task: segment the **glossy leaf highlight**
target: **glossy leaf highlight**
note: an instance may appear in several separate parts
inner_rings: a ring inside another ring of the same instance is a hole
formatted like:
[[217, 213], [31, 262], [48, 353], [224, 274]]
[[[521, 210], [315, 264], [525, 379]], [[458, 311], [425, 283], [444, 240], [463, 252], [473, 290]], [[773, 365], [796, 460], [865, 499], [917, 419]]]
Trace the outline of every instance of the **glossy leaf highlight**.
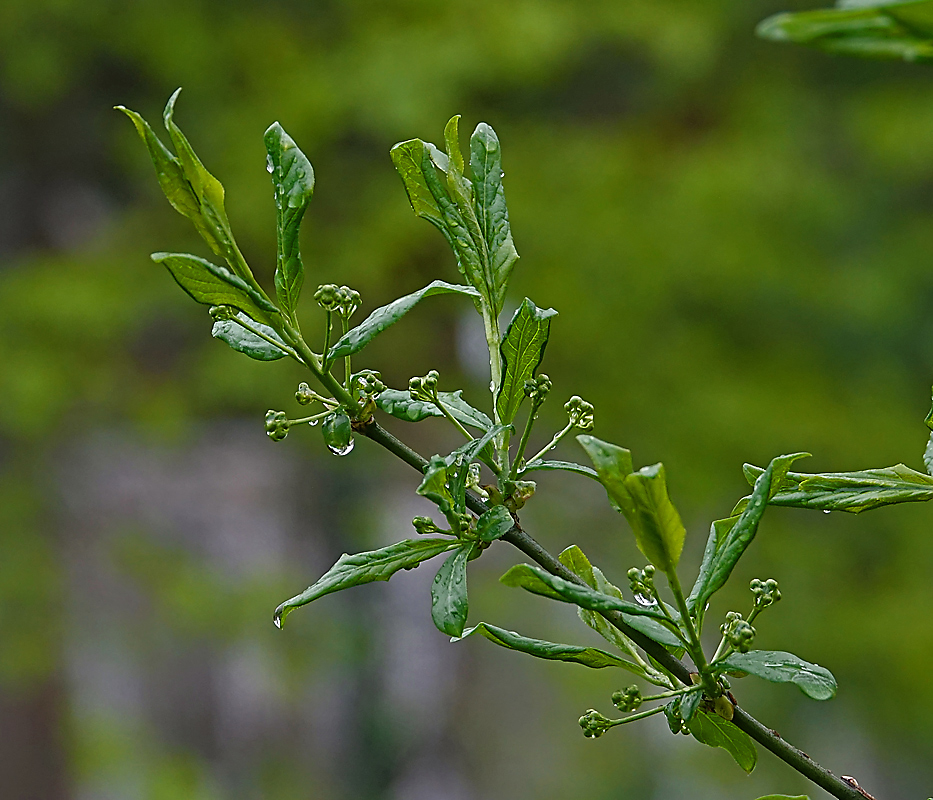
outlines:
[[721, 662], [724, 668], [751, 674], [772, 682], [783, 683], [794, 683], [806, 695], [815, 700], [829, 700], [835, 696], [837, 689], [835, 678], [829, 670], [821, 666], [807, 662], [790, 653], [778, 651], [753, 650], [746, 653], [733, 653]]
[[688, 725], [690, 733], [699, 741], [711, 747], [717, 747], [725, 749], [745, 772], [751, 773], [757, 762], [757, 750], [752, 739], [745, 733], [730, 722], [716, 714], [707, 712], [699, 708]]
[[512, 422], [524, 397], [524, 382], [534, 376], [541, 362], [548, 341], [551, 318], [558, 313], [553, 309], [540, 309], [526, 297], [506, 329], [501, 345], [503, 372], [496, 404], [500, 420], [504, 423]]
[[432, 606], [432, 618], [435, 625], [441, 632], [456, 638], [462, 634], [468, 615], [468, 602], [466, 565], [474, 545], [468, 542], [447, 558], [436, 574], [431, 588]]

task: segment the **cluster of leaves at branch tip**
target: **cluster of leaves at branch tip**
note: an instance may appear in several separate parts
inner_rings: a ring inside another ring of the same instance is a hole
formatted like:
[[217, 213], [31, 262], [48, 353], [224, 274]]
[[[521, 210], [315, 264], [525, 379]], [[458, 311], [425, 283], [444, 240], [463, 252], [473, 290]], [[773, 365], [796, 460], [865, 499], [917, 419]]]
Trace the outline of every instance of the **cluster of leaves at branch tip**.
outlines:
[[[428, 459], [417, 493], [435, 505], [448, 528], [421, 514], [412, 520], [417, 536], [368, 552], [345, 554], [317, 581], [276, 608], [273, 621], [280, 628], [291, 611], [333, 592], [389, 578], [445, 554], [431, 586], [431, 616], [436, 627], [457, 642], [477, 635], [503, 648], [539, 658], [598, 668], [621, 668], [662, 691], [647, 697], [636, 684], [613, 694], [612, 703], [629, 716], [613, 721], [591, 708], [579, 720], [586, 736], [596, 739], [615, 726], [663, 712], [673, 733], [687, 733], [703, 744], [725, 749], [746, 772], [754, 768], [758, 754], [751, 739], [731, 722], [734, 711], [725, 674], [793, 684], [814, 700], [833, 698], [837, 684], [829, 671], [788, 652], [753, 650], [754, 618], [782, 597], [774, 579], [751, 581], [754, 606], [748, 617], [729, 611], [721, 628], [723, 640], [712, 659], [707, 660], [700, 640], [710, 600], [726, 583], [757, 534], [768, 505], [859, 512], [891, 504], [933, 499], [933, 478], [903, 465], [845, 473], [800, 474], [789, 470], [806, 452], [777, 456], [764, 468], [744, 465], [752, 493], [740, 499], [727, 517], [712, 522], [695, 583], [685, 597], [677, 573], [687, 531], [669, 493], [665, 468], [659, 463], [635, 469], [631, 451], [593, 436], [594, 407], [575, 394], [564, 406], [569, 421], [535, 456], [525, 457], [538, 411], [552, 390], [552, 380], [540, 370], [556, 310], [540, 308], [526, 297], [501, 333], [498, 321], [516, 258], [505, 197], [499, 140], [492, 128], [481, 122], [470, 137], [469, 172], [458, 141], [459, 116], [451, 119], [444, 130], [444, 150], [418, 138], [397, 144], [390, 152], [415, 214], [435, 225], [450, 245], [465, 285], [436, 280], [373, 311], [353, 329], [348, 320], [361, 307], [361, 296], [350, 287], [322, 283], [313, 298], [326, 317], [318, 353], [304, 340], [297, 309], [305, 273], [299, 246], [299, 229], [315, 188], [311, 163], [277, 122], [266, 131], [265, 140], [278, 215], [274, 302], [259, 284], [236, 245], [224, 207], [224, 187], [208, 172], [173, 119], [178, 92], [167, 103], [163, 119], [174, 152], [164, 145], [140, 115], [123, 107], [149, 152], [160, 185], [172, 207], [190, 220], [222, 266], [192, 254], [157, 253], [152, 256], [195, 301], [210, 306], [213, 336], [252, 359], [268, 361], [289, 357], [308, 367], [324, 393], [302, 381], [294, 397], [299, 406], [320, 405], [316, 414], [292, 421], [282, 410], [267, 412], [265, 431], [278, 442], [298, 423], [320, 424], [327, 449], [341, 456], [353, 450], [355, 428], [366, 433], [377, 410], [409, 423], [444, 417], [467, 441], [452, 452]], [[467, 565], [495, 541], [522, 533], [517, 513], [536, 491], [527, 474], [536, 470], [564, 470], [601, 482], [612, 507], [624, 517], [649, 565], [627, 571], [632, 602], [573, 544], [560, 554], [560, 568], [518, 563], [501, 576], [505, 585], [576, 606], [581, 620], [604, 638], [614, 651], [537, 639], [481, 621], [468, 630]], [[425, 298], [442, 293], [469, 297], [484, 320], [491, 370], [489, 414], [465, 401], [461, 391], [440, 392], [438, 371], [411, 379], [407, 391], [388, 388], [374, 369], [352, 371], [351, 359]], [[933, 16], [924, 17], [928, 3], [845, 1], [819, 18], [812, 12], [772, 19], [761, 26], [762, 35], [793, 37], [839, 52], [923, 53], [919, 33], [933, 37]], [[543, 458], [572, 430], [593, 466]], [[682, 686], [684, 652], [698, 665], [694, 683]], [[666, 602], [654, 580], [658, 570], [665, 575], [674, 603]], [[523, 406], [528, 413], [517, 447], [511, 441]], [[342, 336], [332, 343], [332, 317], [341, 320]], [[864, 34], [874, 25], [880, 33], [866, 45]], [[924, 459], [933, 472], [932, 444]], [[664, 703], [630, 714], [654, 700]], [[343, 361], [340, 379], [331, 370]], [[410, 463], [423, 463], [409, 451]], [[933, 431], [933, 410], [926, 423]]]

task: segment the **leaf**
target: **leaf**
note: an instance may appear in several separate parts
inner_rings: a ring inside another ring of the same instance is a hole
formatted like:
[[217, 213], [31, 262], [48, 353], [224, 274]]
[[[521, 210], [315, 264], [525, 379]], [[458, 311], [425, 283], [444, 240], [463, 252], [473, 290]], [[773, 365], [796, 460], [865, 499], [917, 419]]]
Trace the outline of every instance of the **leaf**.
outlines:
[[684, 721], [689, 723], [693, 718], [703, 698], [703, 691], [695, 691], [683, 696], [680, 708], [680, 714]]
[[289, 353], [283, 347], [288, 347], [285, 343], [271, 327], [254, 321], [242, 312], [238, 312], [236, 317], [245, 323], [259, 330], [268, 337], [280, 343], [282, 347], [278, 347], [257, 335], [232, 319], [214, 321], [212, 329], [212, 336], [225, 342], [233, 349], [257, 360], [270, 361], [284, 357]]
[[595, 669], [610, 667], [619, 667], [643, 676], [645, 671], [638, 665], [597, 648], [562, 644], [525, 637], [513, 632], [485, 623], [481, 623], [465, 631], [456, 641], [460, 641], [476, 633], [505, 648], [521, 652], [543, 659], [577, 663]]
[[756, 800], [810, 800], [809, 796], [792, 796], [772, 794], [762, 797], [761, 797]]
[[431, 588], [432, 604], [432, 618], [436, 627], [442, 632], [456, 638], [462, 634], [468, 614], [468, 603], [466, 565], [474, 546], [472, 542], [461, 545], [457, 551], [447, 558], [436, 574]]
[[925, 467], [926, 466], [928, 474], [933, 475], [933, 432], [931, 432], [927, 445], [925, 449], [923, 459]]
[[729, 752], [742, 769], [748, 773], [752, 772], [757, 762], [757, 751], [751, 738], [732, 723], [718, 715], [709, 713], [699, 708], [688, 725], [690, 733], [699, 741], [711, 747], [720, 747]]
[[[927, 501], [933, 499], [933, 477], [913, 470], [901, 464], [892, 467], [844, 473], [832, 473], [812, 474], [787, 472], [785, 486], [768, 501], [774, 505], [856, 513], [898, 503]], [[745, 469], [746, 478], [751, 482], [762, 474], [761, 468], [746, 464]]]
[[481, 540], [489, 542], [499, 539], [515, 527], [515, 522], [508, 510], [502, 504], [491, 508], [482, 514], [477, 520], [476, 533]]
[[597, 473], [591, 468], [571, 462], [547, 460], [537, 460], [526, 466], [519, 473], [523, 475], [529, 472], [540, 470], [560, 470], [572, 472], [599, 480]]
[[425, 475], [416, 493], [428, 499], [436, 504], [441, 512], [446, 516], [452, 513], [454, 509], [454, 500], [448, 487], [447, 463], [445, 459], [439, 456], [433, 456], [425, 470]]
[[[443, 413], [434, 403], [411, 399], [410, 394], [407, 390], [387, 389], [376, 397], [376, 404], [382, 411], [404, 421], [418, 422], [430, 417], [444, 417]], [[463, 424], [484, 430], [491, 428], [493, 423], [484, 413], [474, 408], [461, 398], [462, 389], [452, 393], [439, 392], [438, 397], [455, 418]]]
[[328, 361], [355, 354], [361, 350], [380, 333], [403, 317], [423, 298], [434, 295], [455, 293], [479, 298], [479, 293], [471, 287], [452, 284], [440, 280], [436, 280], [424, 288], [398, 299], [387, 305], [373, 311], [363, 322], [346, 333], [333, 345], [328, 354]]
[[788, 41], [815, 47], [831, 53], [883, 59], [899, 59], [922, 62], [933, 59], [933, 2], [910, 0], [905, 2], [851, 0], [839, 3], [837, 7], [802, 12], [778, 14], [763, 20], [755, 31], [760, 37], [777, 41]]
[[220, 305], [233, 306], [258, 322], [269, 324], [269, 313], [275, 313], [277, 308], [239, 277], [223, 267], [219, 266], [193, 255], [176, 253], [152, 253], [152, 260], [165, 266], [179, 285], [196, 301], [208, 305]]
[[804, 453], [778, 456], [771, 461], [767, 469], [760, 474], [755, 482], [752, 494], [736, 522], [729, 528], [721, 543], [717, 542], [717, 550], [713, 556], [711, 565], [703, 577], [702, 585], [695, 588], [691, 595], [696, 597], [694, 608], [704, 608], [708, 599], [725, 584], [737, 562], [756, 535], [760, 521], [769, 502], [780, 490], [788, 478], [788, 470], [793, 462], [810, 454]]
[[489, 446], [493, 439], [509, 427], [504, 425], [497, 425], [484, 432], [482, 436], [466, 443], [445, 458], [448, 468], [448, 484], [458, 510], [464, 510], [465, 502], [466, 480], [468, 476], [470, 463], [478, 458], [485, 449], [487, 457], [492, 455]]
[[659, 463], [630, 474], [623, 481], [633, 505], [633, 513], [630, 520], [639, 550], [658, 568], [669, 575], [675, 570], [682, 550], [685, 537], [685, 529], [676, 509], [669, 498], [663, 465]]
[[274, 618], [280, 628], [286, 616], [293, 610], [332, 592], [375, 581], [388, 580], [399, 570], [415, 568], [422, 562], [461, 545], [457, 540], [420, 538], [416, 540], [405, 540], [380, 549], [351, 555], [343, 554], [329, 571], [305, 591], [281, 604], [276, 610]]
[[583, 434], [576, 437], [577, 441], [585, 450], [593, 463], [599, 480], [606, 490], [611, 504], [615, 509], [629, 518], [634, 515], [634, 504], [625, 483], [625, 478], [633, 472], [632, 454], [629, 450], [601, 440], [589, 435]]
[[721, 662], [721, 667], [751, 674], [772, 682], [796, 684], [804, 694], [815, 700], [828, 700], [835, 696], [837, 688], [835, 679], [831, 672], [825, 668], [805, 661], [790, 653], [776, 651], [755, 650], [745, 653], [734, 653]]
[[542, 568], [526, 564], [512, 566], [499, 580], [507, 586], [523, 588], [530, 592], [561, 601], [575, 604], [594, 611], [620, 611], [633, 616], [646, 616], [660, 619], [664, 618], [662, 612], [643, 607], [600, 592], [592, 588], [567, 581], [551, 574]]
[[672, 734], [676, 735], [682, 733], [682, 725], [683, 721], [680, 715], [680, 711], [682, 696], [677, 696], [664, 706], [664, 713]]
[[512, 423], [524, 396], [524, 382], [534, 376], [541, 362], [548, 339], [551, 318], [558, 313], [553, 309], [540, 310], [530, 299], [525, 298], [506, 329], [500, 348], [503, 360], [503, 372], [496, 404], [500, 420], [504, 423]]
[[588, 558], [579, 546], [575, 545], [571, 545], [566, 548], [559, 554], [558, 558], [561, 563], [573, 572], [592, 588], [596, 590], [597, 584], [594, 569]]
[[330, 451], [337, 455], [347, 455], [352, 448], [353, 438], [352, 424], [347, 414], [341, 409], [323, 418], [321, 425], [321, 432], [325, 443]]
[[699, 596], [709, 578], [709, 574], [713, 567], [718, 552], [725, 540], [725, 536], [729, 533], [739, 519], [739, 515], [737, 514], [725, 519], [714, 521], [711, 526], [697, 578], [689, 596], [686, 601], [691, 614], [695, 614], [698, 620], [702, 620], [704, 608], [698, 606]]
[[490, 125], [480, 122], [470, 139], [470, 155], [475, 211], [486, 247], [492, 279], [492, 304], [495, 315], [501, 312], [511, 271], [519, 257], [512, 239], [502, 177], [501, 147], [497, 135]]
[[304, 278], [304, 270], [300, 254], [299, 237], [300, 224], [312, 197], [315, 179], [311, 162], [276, 121], [266, 130], [264, 137], [274, 189], [275, 202], [277, 211], [277, 264], [275, 274], [276, 295], [282, 308], [293, 319]]

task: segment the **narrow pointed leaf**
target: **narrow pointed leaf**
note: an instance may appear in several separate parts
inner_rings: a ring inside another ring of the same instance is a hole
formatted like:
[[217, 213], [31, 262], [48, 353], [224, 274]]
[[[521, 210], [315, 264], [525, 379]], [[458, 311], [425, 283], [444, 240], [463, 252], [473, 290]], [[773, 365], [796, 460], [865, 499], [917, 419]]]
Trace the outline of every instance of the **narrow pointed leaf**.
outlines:
[[494, 129], [486, 123], [480, 123], [472, 134], [470, 144], [470, 158], [476, 214], [485, 243], [492, 280], [492, 298], [494, 311], [497, 315], [502, 308], [510, 275], [515, 263], [519, 257], [512, 240], [508, 212], [502, 180], [503, 175], [500, 144]]
[[171, 253], [154, 253], [151, 257], [153, 261], [166, 267], [178, 284], [196, 301], [208, 305], [219, 305], [232, 306], [246, 313], [251, 318], [266, 325], [269, 321], [269, 314], [277, 311], [274, 306], [240, 278], [225, 268], [189, 254]]
[[436, 627], [442, 632], [453, 637], [458, 637], [462, 634], [468, 615], [468, 602], [466, 565], [474, 545], [468, 542], [447, 558], [435, 576], [431, 589], [432, 603], [432, 618]]
[[[844, 473], [829, 473], [815, 474], [788, 472], [781, 490], [770, 498], [769, 503], [775, 505], [858, 513], [888, 505], [906, 502], [921, 502], [933, 499], [933, 477], [913, 470], [901, 464], [892, 467]], [[746, 478], [752, 483], [763, 473], [762, 469], [751, 465], [745, 465]]]
[[732, 756], [742, 769], [748, 773], [752, 772], [757, 762], [757, 751], [751, 738], [732, 723], [717, 715], [698, 709], [688, 725], [691, 734], [699, 741], [711, 747], [719, 747], [724, 749]]
[[424, 288], [398, 299], [387, 305], [374, 310], [363, 322], [346, 333], [333, 345], [328, 354], [328, 361], [355, 354], [361, 350], [380, 333], [400, 319], [425, 297], [441, 294], [460, 294], [479, 298], [479, 293], [473, 287], [451, 284], [438, 279]]
[[599, 480], [597, 473], [591, 468], [571, 462], [548, 460], [538, 460], [526, 466], [520, 471], [522, 475], [533, 471], [544, 470], [555, 471], [555, 470], [572, 472], [586, 476], [594, 479]]
[[274, 189], [274, 194], [277, 213], [277, 263], [275, 275], [276, 294], [281, 307], [293, 318], [304, 279], [304, 270], [300, 254], [299, 237], [300, 224], [312, 197], [315, 181], [313, 168], [309, 160], [277, 121], [266, 130], [264, 137]]
[[505, 423], [512, 423], [524, 396], [524, 384], [526, 380], [533, 378], [541, 362], [548, 339], [551, 318], [558, 313], [553, 309], [539, 309], [530, 299], [526, 298], [513, 317], [506, 331], [500, 348], [503, 361], [503, 372], [496, 404], [500, 419]]
[[710, 531], [700, 566], [699, 573], [692, 590], [686, 601], [689, 610], [693, 613], [695, 612], [698, 619], [702, 619], [704, 608], [698, 608], [699, 597], [705, 586], [716, 559], [716, 555], [724, 542], [726, 537], [739, 519], [739, 515], [735, 515], [725, 519], [714, 521], [711, 525]]
[[[404, 421], [418, 422], [430, 417], [444, 417], [443, 412], [433, 403], [411, 399], [410, 394], [407, 390], [387, 389], [376, 397], [376, 404], [382, 411]], [[465, 425], [477, 428], [485, 431], [492, 427], [493, 423], [485, 414], [469, 405], [461, 396], [462, 389], [452, 393], [439, 392], [438, 396], [442, 403], [458, 421]]]
[[525, 637], [512, 631], [507, 630], [485, 623], [480, 623], [466, 631], [455, 641], [460, 641], [474, 634], [478, 634], [504, 648], [524, 653], [542, 659], [577, 663], [595, 669], [610, 667], [619, 667], [644, 677], [645, 670], [639, 665], [597, 648], [562, 644]]
[[215, 321], [211, 332], [213, 337], [225, 342], [233, 349], [257, 360], [266, 361], [276, 360], [288, 355], [287, 346], [271, 327], [254, 321], [242, 312], [238, 312], [237, 317], [251, 327], [258, 329], [268, 337], [278, 342], [281, 346], [277, 346], [257, 335], [232, 319]]
[[695, 591], [696, 601], [695, 608], [703, 608], [710, 597], [724, 585], [738, 561], [756, 535], [760, 521], [769, 502], [780, 490], [788, 479], [788, 471], [793, 462], [810, 454], [804, 452], [776, 457], [756, 479], [752, 494], [745, 508], [723, 538], [700, 587]]
[[354, 554], [343, 554], [329, 571], [305, 591], [280, 605], [275, 612], [275, 618], [280, 625], [291, 611], [332, 592], [371, 582], [388, 580], [400, 569], [412, 569], [428, 559], [459, 546], [457, 540], [420, 538], [416, 540], [405, 540], [381, 549]]
[[668, 495], [663, 465], [659, 463], [632, 473], [625, 478], [624, 484], [632, 502], [634, 511], [630, 520], [639, 550], [659, 569], [668, 574], [675, 570], [682, 550], [685, 537], [685, 530], [678, 513]]
[[745, 653], [734, 653], [721, 662], [722, 668], [749, 673], [772, 682], [796, 684], [807, 697], [817, 700], [829, 700], [835, 696], [837, 689], [835, 678], [830, 671], [823, 667], [805, 661], [790, 653], [776, 651], [755, 650]]
[[493, 541], [499, 539], [515, 527], [515, 522], [508, 510], [502, 504], [491, 508], [480, 516], [477, 521], [476, 530], [478, 537], [483, 541]]

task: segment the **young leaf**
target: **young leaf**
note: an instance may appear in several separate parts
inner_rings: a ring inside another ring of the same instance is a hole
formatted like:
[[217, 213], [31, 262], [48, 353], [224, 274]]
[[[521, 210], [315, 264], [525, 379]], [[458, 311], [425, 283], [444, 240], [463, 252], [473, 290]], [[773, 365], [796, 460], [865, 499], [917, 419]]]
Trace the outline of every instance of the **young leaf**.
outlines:
[[748, 773], [752, 772], [757, 762], [757, 751], [751, 738], [732, 723], [717, 715], [708, 713], [702, 709], [698, 709], [688, 724], [690, 733], [699, 741], [711, 747], [720, 747], [726, 750], [732, 756], [742, 769]]
[[703, 698], [703, 693], [700, 691], [694, 691], [684, 696], [681, 701], [680, 712], [681, 716], [685, 722], [689, 723], [693, 718]]
[[584, 449], [592, 461], [600, 481], [606, 490], [611, 505], [618, 511], [624, 514], [630, 521], [634, 514], [635, 507], [625, 483], [625, 478], [633, 472], [632, 456], [629, 450], [584, 434], [576, 437], [577, 441]]
[[416, 540], [405, 540], [381, 549], [351, 555], [343, 554], [329, 571], [305, 591], [281, 604], [276, 610], [274, 618], [280, 628], [289, 612], [327, 594], [351, 587], [379, 580], [389, 580], [398, 570], [415, 568], [422, 562], [461, 545], [457, 540], [420, 538]]
[[434, 456], [425, 470], [425, 476], [415, 493], [425, 497], [436, 504], [441, 512], [446, 516], [452, 513], [454, 509], [454, 499], [448, 487], [448, 476], [447, 469], [448, 465], [445, 459], [439, 456]]
[[498, 425], [492, 427], [481, 436], [466, 443], [446, 457], [448, 484], [458, 510], [463, 510], [465, 503], [466, 480], [469, 473], [469, 464], [477, 458], [482, 451], [487, 450], [491, 441], [510, 426]]
[[275, 274], [276, 293], [280, 305], [289, 317], [293, 318], [304, 279], [304, 270], [300, 254], [299, 237], [300, 224], [312, 197], [314, 186], [314, 172], [310, 161], [276, 121], [265, 132], [264, 137], [273, 184], [277, 216], [277, 264]]
[[658, 619], [665, 619], [662, 612], [625, 601], [585, 586], [570, 582], [549, 573], [542, 568], [526, 564], [512, 566], [499, 580], [507, 586], [522, 588], [536, 594], [577, 605], [595, 611], [617, 610], [633, 616], [646, 616]]
[[593, 566], [586, 555], [578, 545], [571, 545], [564, 549], [558, 556], [559, 561], [578, 576], [588, 585], [594, 589], [598, 588]]
[[749, 673], [769, 681], [781, 683], [795, 683], [803, 693], [815, 700], [828, 700], [835, 696], [837, 688], [835, 679], [831, 672], [825, 668], [805, 661], [790, 653], [775, 651], [754, 650], [746, 653], [734, 653], [722, 661], [717, 667]]
[[174, 253], [154, 253], [151, 257], [153, 261], [165, 266], [179, 285], [196, 301], [208, 305], [220, 305], [233, 306], [258, 322], [269, 324], [269, 313], [275, 313], [277, 308], [239, 277], [226, 269], [193, 255]]
[[709, 598], [725, 584], [735, 565], [755, 536], [761, 519], [769, 501], [779, 492], [788, 476], [788, 471], [793, 462], [810, 454], [804, 453], [778, 456], [771, 461], [767, 469], [757, 477], [751, 497], [738, 519], [725, 535], [714, 556], [709, 571], [705, 574], [702, 586], [695, 590], [696, 600], [694, 608], [703, 608]]
[[279, 343], [278, 346], [257, 335], [232, 319], [220, 319], [214, 322], [212, 329], [212, 336], [225, 342], [233, 349], [245, 354], [254, 359], [264, 361], [271, 361], [287, 356], [289, 349], [285, 343], [271, 327], [254, 321], [242, 312], [237, 312], [236, 316], [246, 324], [262, 332], [267, 337]]
[[508, 281], [514, 264], [519, 257], [513, 243], [502, 179], [503, 175], [500, 143], [494, 130], [487, 123], [479, 123], [471, 137], [470, 146], [470, 155], [475, 211], [486, 247], [492, 279], [492, 306], [495, 314], [501, 313]]
[[511, 423], [517, 413], [520, 404], [525, 397], [524, 388], [525, 381], [534, 377], [543, 357], [548, 338], [551, 318], [558, 313], [553, 309], [540, 310], [530, 299], [526, 298], [509, 323], [501, 344], [501, 351], [503, 362], [503, 372], [496, 404], [500, 419], [504, 423]]
[[474, 633], [478, 633], [496, 644], [508, 649], [521, 652], [543, 659], [577, 663], [595, 669], [610, 667], [620, 667], [641, 676], [645, 676], [645, 670], [639, 665], [597, 648], [561, 644], [525, 637], [513, 632], [485, 623], [481, 623], [465, 631], [456, 641], [461, 641]]
[[468, 614], [468, 602], [466, 565], [474, 546], [472, 542], [460, 545], [458, 550], [447, 558], [436, 574], [431, 588], [432, 604], [432, 618], [436, 627], [442, 632], [456, 638], [462, 634]]
[[591, 468], [571, 462], [546, 460], [537, 460], [521, 470], [519, 474], [523, 475], [530, 472], [538, 470], [559, 470], [572, 472], [586, 476], [594, 479], [599, 480], [597, 473]]
[[633, 506], [633, 513], [630, 520], [639, 550], [659, 569], [668, 574], [675, 570], [683, 547], [685, 530], [678, 513], [668, 495], [663, 465], [659, 463], [630, 474], [623, 481]]
[[725, 519], [714, 521], [711, 526], [697, 578], [689, 596], [686, 601], [691, 614], [695, 614], [698, 620], [702, 620], [704, 608], [697, 608], [697, 601], [707, 581], [719, 550], [724, 542], [726, 537], [739, 519], [740, 515], [736, 514]]
[[352, 425], [346, 413], [341, 409], [323, 418], [321, 425], [321, 432], [325, 443], [330, 451], [337, 455], [347, 455], [353, 447]]
[[[775, 505], [858, 513], [887, 505], [906, 502], [919, 502], [933, 499], [933, 477], [913, 470], [901, 464], [892, 467], [845, 473], [812, 474], [788, 472], [781, 490], [770, 498], [769, 503]], [[745, 464], [745, 475], [751, 484], [764, 472], [760, 468]]]
[[491, 508], [482, 514], [477, 520], [476, 531], [479, 538], [483, 541], [493, 541], [499, 539], [515, 527], [515, 522], [508, 510], [502, 504]]
[[451, 284], [437, 279], [424, 288], [398, 299], [387, 305], [373, 311], [363, 322], [346, 333], [333, 345], [328, 354], [328, 361], [355, 354], [361, 350], [374, 338], [388, 327], [398, 321], [422, 299], [433, 295], [455, 293], [479, 298], [479, 294], [473, 287]]
[[682, 697], [678, 696], [664, 706], [664, 714], [666, 718], [672, 734], [676, 735], [681, 733], [683, 721], [680, 712]]
[[[376, 404], [382, 411], [404, 421], [418, 422], [430, 417], [444, 417], [443, 413], [434, 403], [411, 399], [410, 394], [407, 390], [387, 389], [376, 397]], [[485, 414], [469, 405], [461, 396], [462, 390], [450, 393], [439, 392], [438, 397], [442, 403], [458, 421], [465, 425], [477, 428], [485, 431], [492, 427], [493, 423]]]

